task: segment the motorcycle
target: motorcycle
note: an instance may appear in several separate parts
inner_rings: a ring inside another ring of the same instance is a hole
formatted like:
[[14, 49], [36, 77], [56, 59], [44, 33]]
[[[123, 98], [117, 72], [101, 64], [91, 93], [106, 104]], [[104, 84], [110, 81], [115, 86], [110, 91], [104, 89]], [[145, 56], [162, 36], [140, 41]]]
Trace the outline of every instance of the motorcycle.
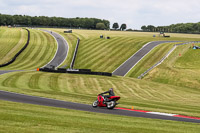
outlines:
[[118, 101], [120, 98], [120, 96], [111, 96], [105, 100], [105, 97], [104, 96], [99, 94], [97, 98], [98, 99], [93, 102], [92, 107], [96, 108], [97, 107], [107, 107], [107, 109], [112, 109], [118, 104], [120, 104], [115, 102]]

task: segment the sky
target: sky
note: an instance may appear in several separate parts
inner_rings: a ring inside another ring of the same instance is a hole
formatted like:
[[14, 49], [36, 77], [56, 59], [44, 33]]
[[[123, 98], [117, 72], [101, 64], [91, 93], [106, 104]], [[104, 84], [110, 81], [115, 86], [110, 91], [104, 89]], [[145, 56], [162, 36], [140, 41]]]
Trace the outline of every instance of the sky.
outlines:
[[142, 25], [147, 25], [162, 26], [179, 23], [183, 23], [194, 22], [192, 23], [200, 22], [200, 0], [0, 0], [0, 14], [7, 14], [13, 15], [17, 14], [19, 15], [40, 16], [45, 16], [54, 17], [52, 16], [69, 18], [82, 17], [105, 19], [110, 21], [112, 27], [113, 23], [117, 22], [120, 26], [124, 22], [127, 26], [127, 28], [136, 29], [140, 29]]

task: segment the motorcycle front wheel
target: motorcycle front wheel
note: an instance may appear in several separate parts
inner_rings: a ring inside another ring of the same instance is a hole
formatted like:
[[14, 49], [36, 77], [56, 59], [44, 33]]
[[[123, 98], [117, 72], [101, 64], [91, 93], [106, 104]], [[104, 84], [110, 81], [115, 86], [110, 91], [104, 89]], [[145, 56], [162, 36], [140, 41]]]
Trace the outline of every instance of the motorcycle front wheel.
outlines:
[[98, 100], [97, 100], [93, 102], [92, 107], [95, 108], [98, 106]]

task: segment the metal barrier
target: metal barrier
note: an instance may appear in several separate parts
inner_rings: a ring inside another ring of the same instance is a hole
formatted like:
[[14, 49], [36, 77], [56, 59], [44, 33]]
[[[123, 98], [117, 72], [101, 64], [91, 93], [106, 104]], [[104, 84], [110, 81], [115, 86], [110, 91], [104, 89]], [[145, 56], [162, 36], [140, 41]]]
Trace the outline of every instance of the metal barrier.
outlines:
[[0, 67], [3, 67], [8, 65], [14, 62], [19, 55], [25, 50], [29, 43], [30, 39], [30, 31], [27, 29], [26, 29], [28, 33], [28, 38], [26, 43], [24, 47], [14, 56], [11, 60], [6, 63], [0, 65]]
[[44, 67], [46, 68], [38, 68], [37, 71], [51, 72], [56, 73], [67, 73], [78, 74], [82, 74], [95, 75], [110, 76], [112, 76], [112, 73], [104, 72], [93, 72], [89, 69], [68, 69], [60, 68], [56, 69], [48, 68]]
[[76, 48], [74, 52], [73, 58], [71, 63], [70, 68], [73, 69], [76, 57], [77, 54], [80, 41], [79, 37], [77, 40]]

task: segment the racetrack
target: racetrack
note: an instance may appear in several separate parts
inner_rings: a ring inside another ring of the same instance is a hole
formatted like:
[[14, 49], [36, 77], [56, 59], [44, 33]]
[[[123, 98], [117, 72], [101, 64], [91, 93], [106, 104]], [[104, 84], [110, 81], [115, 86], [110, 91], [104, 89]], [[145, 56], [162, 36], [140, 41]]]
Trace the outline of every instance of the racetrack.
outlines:
[[[169, 116], [163, 115], [153, 114], [141, 112], [131, 111], [119, 109], [110, 110], [103, 108], [94, 108], [93, 109], [91, 105], [76, 103], [70, 102], [51, 99], [25, 95], [21, 94], [13, 93], [4, 91], [0, 91], [0, 99], [9, 101], [25, 103], [41, 105], [47, 106], [51, 106], [55, 107], [72, 109], [100, 113], [111, 114], [129, 116], [136, 117], [140, 117], [156, 119], [171, 120], [189, 122], [200, 123], [200, 119], [194, 119], [178, 117]], [[118, 75], [123, 76], [152, 49], [156, 46], [162, 43], [173, 42], [177, 42], [175, 41], [160, 41], [158, 42], [153, 42], [149, 43], [146, 45], [135, 54], [131, 57], [117, 69], [113, 72], [114, 75]], [[63, 37], [56, 33], [48, 31], [45, 31], [53, 35], [56, 39], [58, 43], [58, 49], [55, 56], [45, 67], [49, 67], [52, 65], [56, 67], [57, 67], [66, 59], [68, 50], [68, 46], [66, 41], [65, 41]], [[0, 71], [0, 75], [6, 73], [16, 71], [16, 70], [10, 70], [6, 71]]]
[[63, 108], [73, 109], [77, 110], [93, 112], [100, 113], [111, 114], [128, 116], [135, 117], [140, 117], [156, 119], [171, 120], [178, 121], [191, 122], [196, 123], [200, 123], [200, 119], [192, 119], [188, 118], [176, 117], [164, 115], [152, 114], [141, 112], [132, 111], [117, 109], [110, 110], [103, 108], [92, 108], [92, 106], [91, 105], [76, 103], [64, 101], [57, 100], [39, 97], [26, 95], [20, 94], [4, 91], [0, 91], [0, 99], [3, 100], [11, 101], [16, 102], [26, 103], [40, 105], [56, 107]]
[[50, 31], [46, 30], [42, 30], [46, 32], [47, 32], [53, 36], [56, 40], [58, 44], [58, 48], [56, 53], [54, 57], [49, 63], [44, 66], [45, 67], [49, 67], [53, 66], [57, 67], [63, 63], [67, 57], [68, 53], [69, 46], [68, 45], [66, 41], [62, 36], [57, 33]]
[[[56, 39], [57, 43], [58, 46], [57, 51], [53, 59], [48, 63], [44, 66], [42, 67], [49, 67], [53, 66], [57, 67], [63, 63], [67, 57], [68, 53], [69, 46], [68, 45], [65, 39], [60, 35], [54, 32], [53, 32], [46, 30], [42, 30], [49, 33], [50, 34]], [[3, 74], [11, 72], [20, 71], [24, 71], [22, 70], [0, 70], [0, 75]]]
[[176, 42], [180, 42], [178, 41], [154, 41], [156, 42], [152, 42], [148, 43], [145, 45], [138, 51], [132, 56], [122, 64], [115, 70], [114, 70], [112, 74], [114, 75], [121, 76], [125, 76], [139, 61], [147, 54], [155, 47], [160, 44], [165, 43]]

